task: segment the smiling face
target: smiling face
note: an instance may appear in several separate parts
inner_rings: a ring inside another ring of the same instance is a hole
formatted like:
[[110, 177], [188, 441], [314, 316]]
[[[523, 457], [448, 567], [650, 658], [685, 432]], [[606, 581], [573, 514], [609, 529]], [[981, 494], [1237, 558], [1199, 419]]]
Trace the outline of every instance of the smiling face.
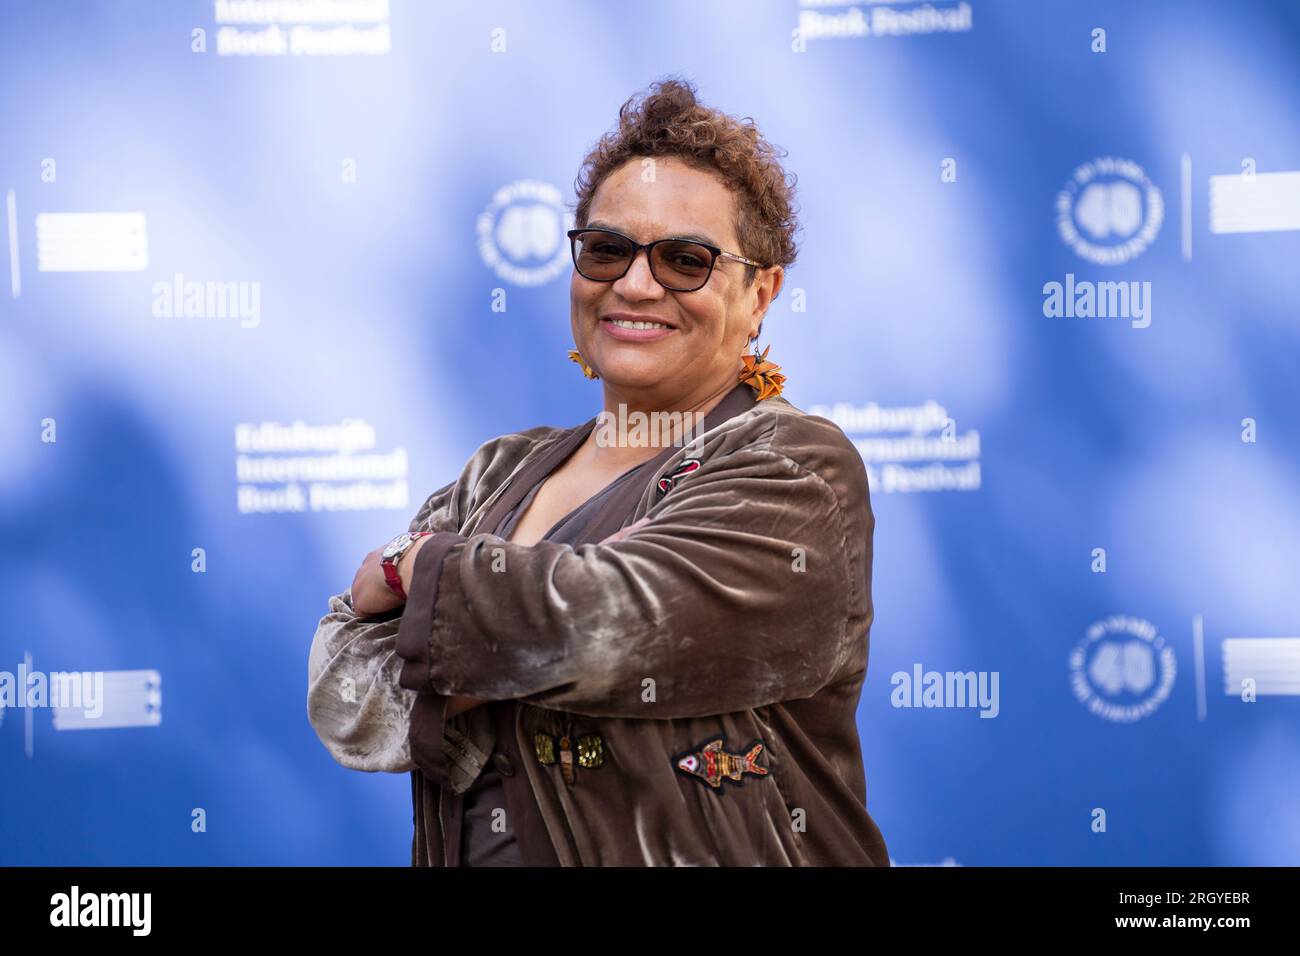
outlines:
[[[738, 381], [742, 355], [782, 282], [781, 267], [760, 270], [752, 285], [744, 285], [745, 264], [719, 257], [707, 284], [695, 292], [671, 292], [652, 276], [645, 251], [640, 251], [624, 276], [613, 282], [590, 281], [574, 270], [571, 282], [571, 324], [576, 347], [605, 383], [607, 408], [622, 401], [633, 407], [687, 410], [724, 393]], [[612, 229], [643, 243], [666, 237], [693, 237], [742, 256], [735, 230], [735, 198], [716, 175], [689, 166], [674, 157], [658, 157], [653, 165], [654, 181], [644, 181], [642, 159], [637, 157], [612, 172], [601, 183], [592, 200], [587, 227]]]

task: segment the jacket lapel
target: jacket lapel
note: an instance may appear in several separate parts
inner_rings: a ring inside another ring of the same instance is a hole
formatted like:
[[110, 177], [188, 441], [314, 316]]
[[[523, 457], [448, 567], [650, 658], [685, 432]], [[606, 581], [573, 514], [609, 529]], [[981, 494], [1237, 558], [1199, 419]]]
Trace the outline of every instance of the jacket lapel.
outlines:
[[[653, 486], [653, 479], [685, 446], [668, 446], [655, 457], [644, 463], [611, 494], [592, 520], [583, 529], [575, 543], [597, 543], [624, 527], [645, 496], [648, 486]], [[756, 394], [750, 386], [741, 383], [725, 396], [705, 417], [702, 431], [707, 432], [735, 416], [749, 410], [756, 404]], [[581, 430], [583, 439], [591, 429], [585, 426]], [[550, 467], [558, 467], [562, 457]], [[525, 492], [532, 484], [523, 485], [521, 481]], [[590, 424], [594, 426], [595, 418]]]
[[[509, 511], [521, 502], [531, 489], [544, 480], [578, 448], [595, 426], [597, 419], [593, 418], [575, 428], [519, 470], [510, 478], [504, 491], [475, 524], [475, 529], [496, 529]], [[646, 494], [647, 484], [684, 446], [668, 446], [657, 456], [644, 463], [610, 495], [593, 520], [586, 525], [577, 543], [597, 543], [622, 528]], [[705, 417], [702, 431], [707, 432], [756, 405], [756, 394], [750, 386], [740, 382]]]
[[509, 511], [519, 504], [533, 487], [548, 476], [582, 443], [595, 425], [596, 417], [574, 429], [517, 471], [507, 481], [505, 489], [474, 525], [463, 533], [472, 534], [481, 529], [491, 531], [499, 527], [502, 520]]

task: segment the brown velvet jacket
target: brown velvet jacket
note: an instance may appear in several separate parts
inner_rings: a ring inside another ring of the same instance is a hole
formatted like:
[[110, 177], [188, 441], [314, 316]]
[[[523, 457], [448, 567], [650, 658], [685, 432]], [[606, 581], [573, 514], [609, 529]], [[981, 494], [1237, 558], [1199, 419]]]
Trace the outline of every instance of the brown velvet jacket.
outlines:
[[[560, 865], [890, 865], [884, 839], [869, 813], [856, 713], [867, 666], [873, 526], [865, 469], [856, 449], [834, 423], [739, 385], [706, 417], [703, 435], [688, 447], [667, 447], [649, 468], [650, 480], [624, 483], [583, 535], [591, 543], [517, 545], [485, 532], [585, 440], [597, 420], [569, 429], [541, 427], [491, 440], [477, 450], [460, 477], [425, 500], [409, 528], [437, 532], [418, 552], [408, 604], [390, 616], [362, 618], [352, 610], [350, 590], [333, 597], [309, 652], [308, 715], [318, 735], [337, 761], [350, 769], [412, 773], [414, 812], [413, 865], [444, 866], [440, 805], [443, 791], [464, 792], [488, 758], [497, 731], [483, 706], [444, 720], [443, 704], [450, 695], [517, 701], [514, 742]], [[650, 522], [610, 545], [596, 542], [648, 514]]]

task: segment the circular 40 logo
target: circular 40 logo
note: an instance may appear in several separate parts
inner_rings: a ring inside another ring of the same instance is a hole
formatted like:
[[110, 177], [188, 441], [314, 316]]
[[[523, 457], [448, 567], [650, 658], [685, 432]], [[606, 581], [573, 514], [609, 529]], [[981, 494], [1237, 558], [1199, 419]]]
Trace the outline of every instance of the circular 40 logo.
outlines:
[[1079, 166], [1058, 194], [1056, 202], [1058, 231], [1063, 241], [1082, 258], [1100, 265], [1117, 265], [1129, 262], [1144, 252], [1158, 234], [1164, 217], [1164, 203], [1160, 190], [1149, 180], [1141, 166], [1131, 161], [1114, 157], [1101, 157]]
[[497, 190], [487, 208], [479, 215], [476, 226], [480, 253], [484, 261], [501, 279], [517, 285], [531, 287], [549, 282], [568, 268], [570, 252], [566, 232], [573, 227], [574, 215], [566, 210], [559, 190], [548, 183], [521, 179]]
[[1153, 624], [1143, 619], [1125, 616], [1114, 616], [1092, 625], [1081, 642], [1071, 652], [1069, 660], [1071, 686], [1077, 698], [1094, 714], [1107, 720], [1124, 723], [1136, 721], [1150, 715], [1169, 697], [1176, 675], [1176, 660], [1173, 651]]

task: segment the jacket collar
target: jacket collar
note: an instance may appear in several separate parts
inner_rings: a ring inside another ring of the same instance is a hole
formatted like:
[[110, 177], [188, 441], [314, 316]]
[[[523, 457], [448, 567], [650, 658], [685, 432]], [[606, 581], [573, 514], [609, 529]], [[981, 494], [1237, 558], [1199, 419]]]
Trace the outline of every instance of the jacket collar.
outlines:
[[[505, 490], [477, 523], [477, 528], [487, 531], [497, 528], [507, 513], [519, 504], [531, 489], [544, 480], [566, 460], [586, 439], [597, 423], [597, 416], [571, 430], [512, 476]], [[636, 473], [621, 484], [581, 535], [584, 541], [597, 542], [620, 529], [634, 510], [644, 493], [646, 482], [680, 451], [683, 446], [668, 446], [656, 456], [636, 468]], [[704, 417], [703, 430], [708, 432], [734, 417], [753, 408], [756, 403], [756, 392], [745, 383], [739, 383]]]

